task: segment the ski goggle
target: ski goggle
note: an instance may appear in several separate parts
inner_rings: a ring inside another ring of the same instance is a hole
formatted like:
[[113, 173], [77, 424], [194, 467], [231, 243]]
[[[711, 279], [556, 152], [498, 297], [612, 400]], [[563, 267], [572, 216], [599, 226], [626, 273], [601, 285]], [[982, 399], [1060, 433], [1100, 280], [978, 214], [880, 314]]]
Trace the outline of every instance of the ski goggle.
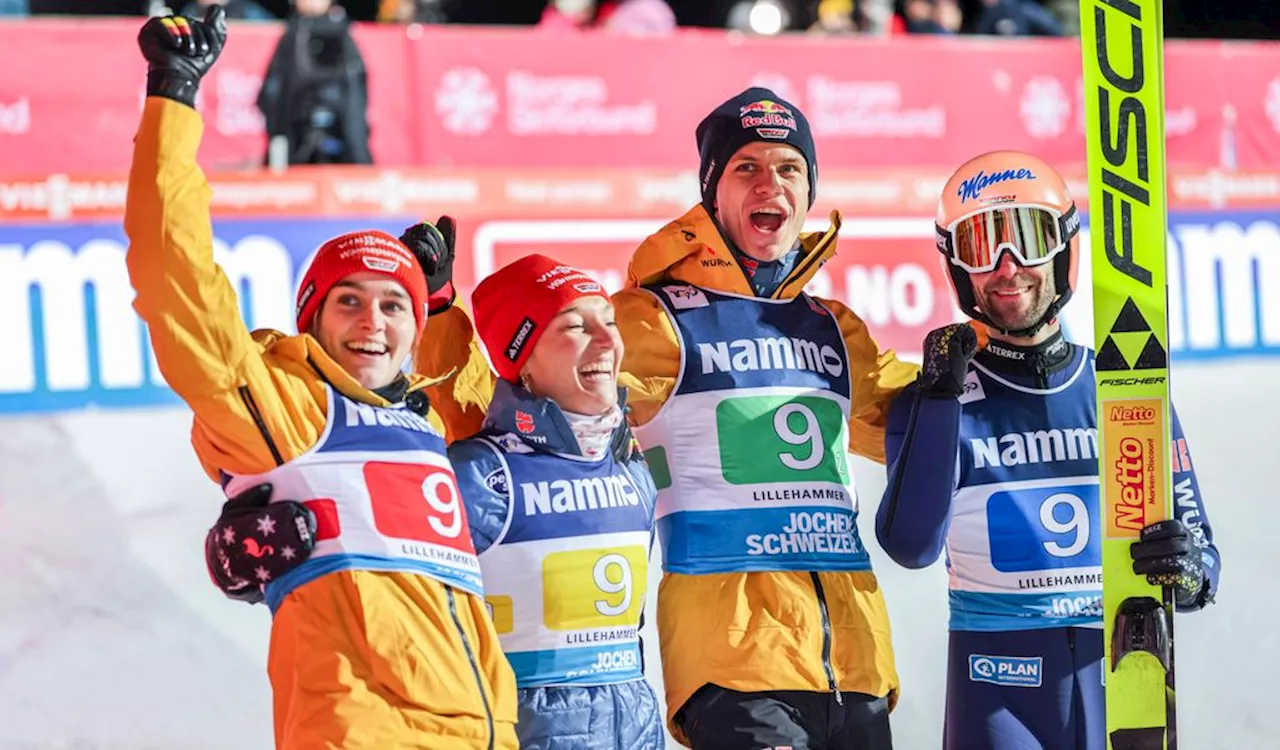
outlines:
[[1037, 266], [1048, 262], [1066, 248], [1079, 229], [1079, 215], [1074, 205], [1064, 214], [1040, 206], [1010, 205], [986, 208], [958, 220], [945, 229], [935, 226], [937, 248], [955, 265], [970, 273], [983, 273], [992, 271], [997, 267], [1002, 253], [1007, 250], [1024, 266]]

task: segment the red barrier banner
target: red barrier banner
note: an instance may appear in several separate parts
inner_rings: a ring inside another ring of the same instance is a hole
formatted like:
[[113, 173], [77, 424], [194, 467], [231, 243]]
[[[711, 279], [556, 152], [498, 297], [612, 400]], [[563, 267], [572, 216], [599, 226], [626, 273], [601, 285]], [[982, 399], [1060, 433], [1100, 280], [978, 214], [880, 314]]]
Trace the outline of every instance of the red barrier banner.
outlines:
[[[668, 38], [636, 39], [599, 34], [553, 35], [529, 29], [357, 25], [355, 35], [369, 70], [372, 149], [378, 165], [459, 168], [697, 168], [693, 129], [710, 108], [749, 85], [767, 85], [802, 108], [812, 122], [823, 170], [953, 166], [986, 149], [1028, 149], [1067, 169], [1083, 165], [1083, 92], [1078, 42], [1068, 39], [742, 37], [711, 30], [684, 30]], [[135, 45], [139, 19], [85, 21], [35, 20], [0, 22], [0, 67], [15, 72], [0, 78], [0, 175], [126, 171], [144, 90], [144, 67]], [[1169, 164], [1189, 169], [1269, 169], [1280, 162], [1280, 44], [1172, 41], [1166, 43], [1166, 123]], [[207, 128], [200, 161], [214, 170], [248, 169], [261, 164], [266, 143], [255, 99], [282, 25], [236, 23], [223, 56], [200, 91]]]
[[[135, 43], [141, 19], [108, 19], [87, 21], [34, 20], [0, 23], [0, 67], [9, 72], [0, 78], [0, 175], [21, 173], [127, 171], [144, 98], [146, 66]], [[222, 170], [251, 169], [263, 164], [266, 146], [264, 123], [255, 103], [282, 25], [234, 22], [225, 51], [202, 84], [196, 101], [206, 121], [199, 159], [206, 168]], [[409, 52], [402, 28], [361, 25], [353, 32], [370, 72], [370, 120], [377, 123], [371, 135], [371, 148], [379, 161], [408, 163], [414, 156], [417, 144], [409, 126], [408, 79], [405, 62]], [[83, 33], [91, 25], [94, 33]]]

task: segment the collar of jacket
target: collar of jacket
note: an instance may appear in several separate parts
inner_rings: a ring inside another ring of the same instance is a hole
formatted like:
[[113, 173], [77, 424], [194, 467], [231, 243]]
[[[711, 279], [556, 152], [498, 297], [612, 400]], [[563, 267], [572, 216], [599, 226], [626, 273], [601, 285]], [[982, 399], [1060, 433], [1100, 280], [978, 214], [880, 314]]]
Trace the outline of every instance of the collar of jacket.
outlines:
[[[253, 333], [254, 338], [264, 351], [270, 351], [273, 356], [306, 364], [338, 392], [354, 401], [381, 407], [388, 407], [395, 404], [364, 387], [330, 357], [323, 349], [317, 340], [309, 334], [288, 335], [276, 330], [260, 330]], [[429, 378], [413, 373], [406, 374], [410, 384], [405, 395], [442, 382], [452, 375], [453, 371], [437, 378]]]
[[[754, 297], [753, 290], [706, 209], [699, 204], [643, 241], [633, 255], [628, 268], [627, 287], [635, 287], [668, 280], [684, 282], [715, 291]], [[788, 299], [796, 297], [821, 266], [835, 254], [837, 236], [843, 220], [838, 210], [830, 213], [831, 227], [825, 232], [803, 233], [800, 238], [801, 253], [793, 270], [773, 294], [773, 299]]]
[[[485, 431], [491, 434], [513, 434], [537, 451], [554, 453], [575, 458], [585, 458], [567, 419], [558, 404], [550, 399], [535, 396], [521, 386], [498, 378], [484, 422]], [[625, 388], [618, 387], [619, 408], [625, 413], [627, 392]], [[615, 431], [627, 429], [625, 417]]]

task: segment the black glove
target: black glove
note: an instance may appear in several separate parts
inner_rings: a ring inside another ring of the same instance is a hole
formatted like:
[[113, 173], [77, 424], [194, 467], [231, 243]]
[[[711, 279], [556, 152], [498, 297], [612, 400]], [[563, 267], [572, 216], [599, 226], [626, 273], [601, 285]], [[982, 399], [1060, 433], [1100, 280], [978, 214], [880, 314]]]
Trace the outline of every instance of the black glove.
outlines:
[[1184, 524], [1174, 518], [1150, 524], [1141, 531], [1140, 539], [1130, 546], [1134, 573], [1146, 576], [1148, 582], [1154, 585], [1171, 585], [1175, 587], [1175, 601], [1179, 608], [1198, 608], [1206, 602], [1201, 601], [1205, 580], [1201, 550], [1193, 535]]
[[148, 64], [146, 95], [164, 97], [194, 107], [196, 93], [201, 79], [208, 71], [221, 52], [225, 43], [227, 31], [224, 7], [216, 4], [210, 6], [202, 22], [180, 16], [152, 17], [144, 24], [138, 36], [138, 44]]
[[970, 362], [980, 347], [978, 333], [969, 323], [948, 325], [928, 332], [924, 341], [922, 367], [918, 382], [924, 395], [943, 397], [958, 397], [962, 394]]
[[419, 262], [426, 277], [429, 295], [428, 302], [428, 314], [433, 315], [448, 309], [453, 303], [455, 294], [452, 277], [455, 254], [456, 229], [454, 220], [448, 216], [441, 216], [434, 224], [424, 221], [407, 228], [399, 239], [411, 250]]
[[316, 521], [314, 514], [302, 503], [291, 501], [269, 502], [272, 490], [270, 483], [253, 487], [230, 499], [224, 504], [220, 518], [206, 535], [205, 546], [206, 563], [213, 583], [230, 598], [253, 604], [263, 601], [263, 585], [295, 568], [309, 557], [315, 543]]

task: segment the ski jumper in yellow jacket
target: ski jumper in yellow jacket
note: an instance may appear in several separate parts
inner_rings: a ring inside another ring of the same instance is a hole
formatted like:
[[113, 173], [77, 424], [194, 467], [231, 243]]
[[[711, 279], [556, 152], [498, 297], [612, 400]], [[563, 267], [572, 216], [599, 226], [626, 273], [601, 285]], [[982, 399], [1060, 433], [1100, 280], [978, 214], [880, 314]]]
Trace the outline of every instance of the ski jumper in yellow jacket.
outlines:
[[862, 321], [841, 303], [802, 295], [803, 286], [834, 252], [841, 217], [833, 211], [830, 231], [803, 235], [796, 267], [768, 301], [756, 298], [707, 211], [700, 205], [643, 241], [630, 262], [627, 287], [612, 296], [626, 353], [621, 370], [630, 395], [631, 418], [659, 489], [658, 524], [665, 559], [657, 613], [669, 725], [674, 736], [688, 744], [674, 717], [694, 692], [707, 683], [742, 692], [775, 690], [850, 691], [895, 699], [898, 685], [885, 603], [857, 531], [852, 478], [844, 452], [884, 462], [884, 428], [891, 398], [915, 378], [918, 369], [879, 349]]
[[[159, 366], [168, 383], [193, 411], [192, 445], [211, 478], [229, 488], [265, 480], [277, 485], [276, 497], [287, 498], [289, 472], [343, 470], [344, 482], [375, 465], [330, 458], [327, 467], [317, 458], [339, 429], [366, 426], [373, 435], [413, 433], [415, 451], [432, 439], [442, 448], [448, 418], [451, 437], [466, 437], [479, 423], [462, 410], [409, 415], [360, 385], [334, 362], [311, 336], [262, 331], [251, 334], [243, 324], [234, 288], [213, 260], [209, 186], [195, 159], [204, 126], [196, 110], [165, 98], [148, 97], [136, 139], [126, 207], [127, 265], [136, 294], [135, 309], [147, 324]], [[268, 670], [273, 689], [277, 748], [515, 748], [516, 694], [514, 681], [481, 596], [410, 563], [402, 556], [321, 555], [267, 587], [273, 614]], [[396, 463], [394, 470], [453, 474], [446, 461], [436, 464]], [[410, 376], [410, 391], [434, 387], [431, 379]], [[350, 497], [337, 496], [337, 518], [346, 521]], [[310, 571], [289, 586], [285, 579], [302, 570]], [[364, 497], [375, 495], [374, 481], [369, 478]], [[417, 513], [408, 513], [407, 523], [421, 523]], [[337, 535], [337, 543], [353, 538], [349, 532]], [[396, 492], [395, 501], [416, 508]]]

